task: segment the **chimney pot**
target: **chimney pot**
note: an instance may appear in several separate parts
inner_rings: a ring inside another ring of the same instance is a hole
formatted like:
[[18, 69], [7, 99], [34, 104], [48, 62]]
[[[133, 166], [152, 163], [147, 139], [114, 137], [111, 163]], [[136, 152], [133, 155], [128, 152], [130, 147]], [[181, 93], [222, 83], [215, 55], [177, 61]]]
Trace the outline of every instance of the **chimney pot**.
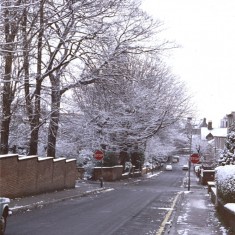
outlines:
[[212, 121], [208, 121], [208, 130], [212, 130], [213, 129], [212, 126]]

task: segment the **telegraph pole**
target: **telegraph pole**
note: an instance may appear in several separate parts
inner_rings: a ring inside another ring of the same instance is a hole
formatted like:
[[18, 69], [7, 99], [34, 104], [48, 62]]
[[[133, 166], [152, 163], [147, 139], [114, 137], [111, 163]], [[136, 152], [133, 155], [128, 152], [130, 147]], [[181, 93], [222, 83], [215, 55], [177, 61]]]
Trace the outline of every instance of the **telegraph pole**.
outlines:
[[189, 147], [190, 152], [189, 150], [188, 166], [188, 191], [190, 191], [191, 178], [190, 174], [191, 170], [191, 159], [190, 159], [192, 152], [192, 125], [191, 123], [192, 119], [193, 118], [189, 117], [187, 119], [188, 123], [187, 121], [187, 129], [189, 136], [189, 141], [190, 147], [189, 145], [190, 149]]
[[192, 131], [191, 129], [190, 136], [190, 155], [188, 161], [188, 191], [190, 191], [191, 179], [190, 173], [191, 171], [191, 161], [192, 147]]

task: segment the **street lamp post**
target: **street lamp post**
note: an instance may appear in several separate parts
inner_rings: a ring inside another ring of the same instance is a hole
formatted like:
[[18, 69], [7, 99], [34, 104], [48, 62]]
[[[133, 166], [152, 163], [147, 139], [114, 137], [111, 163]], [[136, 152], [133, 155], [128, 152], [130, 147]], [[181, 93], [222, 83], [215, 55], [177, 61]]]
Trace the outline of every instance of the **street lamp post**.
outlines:
[[190, 136], [190, 155], [188, 161], [188, 191], [190, 191], [191, 179], [190, 173], [191, 171], [191, 161], [190, 157], [192, 153], [192, 131], [191, 129]]
[[191, 178], [190, 174], [191, 170], [191, 162], [190, 157], [192, 153], [192, 126], [191, 122], [192, 118], [190, 116], [188, 119], [187, 125], [187, 129], [189, 136], [189, 144], [190, 144], [189, 148], [190, 146], [189, 151], [188, 167], [188, 191], [190, 191]]

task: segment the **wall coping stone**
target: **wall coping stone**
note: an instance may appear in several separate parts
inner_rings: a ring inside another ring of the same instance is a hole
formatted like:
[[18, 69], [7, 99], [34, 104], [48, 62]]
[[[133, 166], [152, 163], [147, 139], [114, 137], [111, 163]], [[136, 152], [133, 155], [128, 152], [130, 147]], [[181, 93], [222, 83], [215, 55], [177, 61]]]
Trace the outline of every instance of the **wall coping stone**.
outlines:
[[18, 160], [21, 161], [22, 160], [26, 160], [36, 158], [38, 158], [38, 156], [34, 155], [30, 156], [26, 156], [20, 155], [19, 157], [18, 155]]
[[228, 203], [223, 206], [228, 210], [228, 211], [234, 215], [235, 215], [235, 209], [232, 208], [235, 208], [235, 203]]
[[3, 158], [16, 157], [18, 157], [18, 154], [6, 154], [4, 155], [0, 155], [0, 159]]
[[121, 165], [115, 165], [117, 166], [104, 167], [99, 166], [101, 167], [95, 167], [93, 168], [98, 169], [103, 168], [104, 170], [104, 168], [108, 169], [116, 167], [119, 168], [120, 166], [120, 168], [124, 166]]
[[76, 161], [76, 159], [66, 159], [66, 162], [69, 162]]
[[54, 158], [52, 157], [38, 157], [38, 161], [52, 160]]
[[212, 190], [215, 195], [216, 195], [216, 187], [211, 187], [211, 192]]
[[54, 161], [52, 162], [64, 161], [67, 159], [65, 158], [57, 158], [52, 160]]

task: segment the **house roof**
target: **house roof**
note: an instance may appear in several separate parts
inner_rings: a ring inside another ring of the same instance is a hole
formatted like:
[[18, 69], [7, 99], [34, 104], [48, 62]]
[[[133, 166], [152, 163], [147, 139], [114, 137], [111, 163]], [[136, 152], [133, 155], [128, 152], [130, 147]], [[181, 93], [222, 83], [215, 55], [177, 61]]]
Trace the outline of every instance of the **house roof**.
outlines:
[[206, 136], [209, 136], [207, 135], [212, 134], [213, 136], [222, 137], [226, 137], [227, 135], [227, 128], [213, 128], [212, 130], [208, 130], [208, 128], [206, 127], [202, 127], [201, 130], [201, 138], [202, 140], [206, 140]]

